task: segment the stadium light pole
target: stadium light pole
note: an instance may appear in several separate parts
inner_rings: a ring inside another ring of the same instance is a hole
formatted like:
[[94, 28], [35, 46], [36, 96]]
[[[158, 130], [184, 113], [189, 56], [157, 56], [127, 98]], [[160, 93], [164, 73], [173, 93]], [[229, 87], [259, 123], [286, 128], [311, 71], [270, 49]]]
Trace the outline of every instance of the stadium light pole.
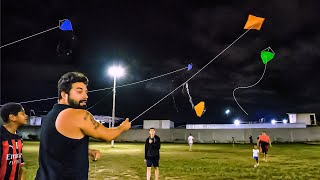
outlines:
[[229, 112], [230, 114], [230, 109], [227, 109], [225, 112], [225, 113], [227, 116], [228, 117]]
[[[108, 68], [108, 73], [112, 78], [113, 76], [113, 100], [112, 117], [112, 128], [114, 128], [115, 122], [115, 110], [116, 94], [116, 81], [117, 77], [122, 77], [125, 73], [124, 68], [120, 66], [112, 66]], [[112, 140], [111, 143], [111, 147], [114, 147], [114, 140]]]
[[225, 112], [226, 116], [227, 115], [226, 119], [228, 122], [228, 114], [230, 113], [230, 109], [226, 109]]

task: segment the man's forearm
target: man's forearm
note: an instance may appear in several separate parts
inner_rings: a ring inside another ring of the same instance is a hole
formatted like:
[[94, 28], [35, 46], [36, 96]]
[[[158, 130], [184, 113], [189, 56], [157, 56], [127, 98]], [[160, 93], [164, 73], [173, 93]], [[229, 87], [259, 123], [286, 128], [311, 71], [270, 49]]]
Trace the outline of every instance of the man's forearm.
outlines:
[[114, 140], [117, 137], [123, 132], [123, 130], [119, 125], [118, 127], [112, 128], [108, 128], [102, 136], [102, 139], [108, 141]]

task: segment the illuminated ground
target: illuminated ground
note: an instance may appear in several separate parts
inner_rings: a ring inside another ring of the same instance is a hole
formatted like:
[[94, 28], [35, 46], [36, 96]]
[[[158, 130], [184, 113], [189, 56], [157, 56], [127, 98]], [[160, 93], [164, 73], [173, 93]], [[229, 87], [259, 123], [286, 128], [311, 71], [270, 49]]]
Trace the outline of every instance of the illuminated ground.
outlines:
[[[204, 180], [209, 179], [320, 179], [320, 145], [290, 144], [274, 144], [270, 151], [270, 158], [269, 162], [260, 162], [260, 167], [254, 168], [254, 160], [251, 158], [252, 154], [252, 145], [236, 145], [233, 147], [229, 144], [194, 144], [193, 152], [189, 152], [187, 144], [162, 144], [161, 150], [160, 171], [160, 179], [191, 179], [189, 180], [198, 179]], [[100, 160], [96, 162], [90, 162], [90, 170], [89, 179], [145, 179], [146, 169], [144, 162], [144, 144], [138, 143], [116, 143], [116, 148], [111, 148], [109, 143], [90, 142], [90, 148], [98, 149], [102, 152], [102, 156]], [[39, 142], [24, 142], [23, 156], [26, 163], [27, 175], [27, 179], [34, 179], [38, 163], [38, 152]]]

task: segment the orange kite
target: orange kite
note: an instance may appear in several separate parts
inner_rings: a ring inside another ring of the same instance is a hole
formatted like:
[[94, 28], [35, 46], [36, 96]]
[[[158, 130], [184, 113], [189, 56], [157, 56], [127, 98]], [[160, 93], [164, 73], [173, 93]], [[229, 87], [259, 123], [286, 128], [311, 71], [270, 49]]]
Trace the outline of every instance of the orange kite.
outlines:
[[260, 30], [265, 19], [265, 18], [258, 17], [251, 15], [250, 16], [249, 14], [248, 19], [245, 25], [244, 29], [253, 29]]
[[196, 113], [198, 117], [200, 117], [204, 114], [205, 110], [205, 105], [204, 101], [199, 102], [195, 107], [194, 105], [194, 108]]

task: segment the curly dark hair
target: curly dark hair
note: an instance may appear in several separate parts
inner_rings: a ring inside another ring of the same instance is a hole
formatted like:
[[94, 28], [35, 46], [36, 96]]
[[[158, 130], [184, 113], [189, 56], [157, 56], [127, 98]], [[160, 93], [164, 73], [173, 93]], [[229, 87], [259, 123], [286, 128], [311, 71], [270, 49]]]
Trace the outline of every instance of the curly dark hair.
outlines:
[[68, 72], [62, 76], [58, 82], [58, 93], [59, 101], [62, 98], [61, 93], [62, 91], [68, 94], [69, 94], [71, 87], [72, 89], [72, 84], [78, 82], [82, 82], [87, 85], [88, 85], [89, 80], [88, 79], [83, 73], [77, 72]]

